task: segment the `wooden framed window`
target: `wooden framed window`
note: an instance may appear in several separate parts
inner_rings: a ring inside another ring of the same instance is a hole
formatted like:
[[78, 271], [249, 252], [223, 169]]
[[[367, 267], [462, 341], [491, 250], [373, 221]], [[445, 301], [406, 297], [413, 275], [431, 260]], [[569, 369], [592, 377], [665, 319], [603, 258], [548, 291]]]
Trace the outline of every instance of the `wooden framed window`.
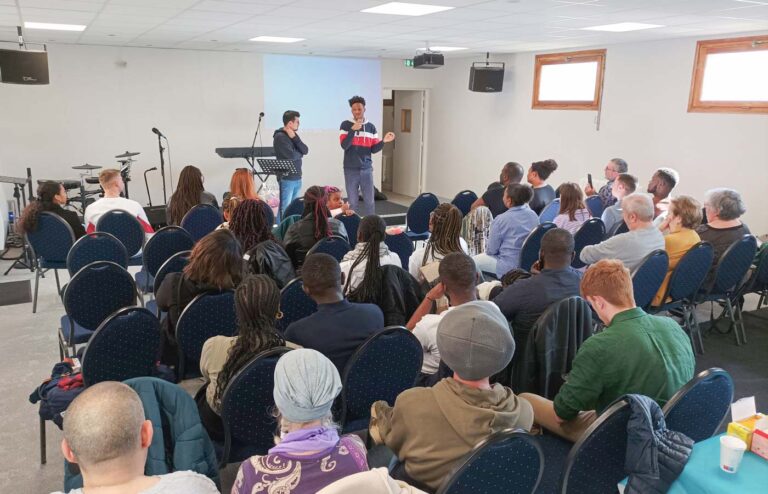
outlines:
[[412, 109], [401, 109], [401, 132], [406, 133], [410, 133], [412, 126]]
[[768, 113], [768, 35], [749, 37], [698, 41], [690, 92], [688, 112], [760, 113]]
[[537, 55], [535, 61], [534, 85], [532, 109], [599, 110], [603, 84], [606, 50], [594, 50]]

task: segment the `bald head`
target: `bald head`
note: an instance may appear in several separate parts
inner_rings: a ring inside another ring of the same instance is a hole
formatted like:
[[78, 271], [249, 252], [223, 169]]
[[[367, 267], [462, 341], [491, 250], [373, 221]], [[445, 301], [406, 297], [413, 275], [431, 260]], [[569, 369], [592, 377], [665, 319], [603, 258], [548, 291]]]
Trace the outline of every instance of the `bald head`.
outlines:
[[109, 381], [96, 384], [87, 388], [70, 404], [64, 416], [63, 431], [65, 440], [80, 465], [85, 467], [136, 453], [141, 447], [141, 429], [145, 419], [143, 405], [135, 391], [123, 383]]

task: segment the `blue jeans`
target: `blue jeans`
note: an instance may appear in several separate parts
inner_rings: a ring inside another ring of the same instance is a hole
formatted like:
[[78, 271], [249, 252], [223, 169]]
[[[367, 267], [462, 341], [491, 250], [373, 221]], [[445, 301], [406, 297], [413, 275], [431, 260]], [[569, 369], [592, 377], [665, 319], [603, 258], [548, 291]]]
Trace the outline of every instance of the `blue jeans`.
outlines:
[[[373, 169], [349, 169], [345, 168], [344, 171], [346, 191], [348, 196], [348, 201], [351, 209], [355, 211], [361, 218], [375, 213], [374, 195]], [[363, 200], [362, 206], [359, 205], [359, 194], [358, 190], [362, 192]]]
[[298, 197], [302, 184], [301, 179], [294, 180], [282, 179], [280, 182], [280, 205], [279, 209], [280, 213], [276, 223], [278, 223], [282, 220], [284, 211], [293, 200]]

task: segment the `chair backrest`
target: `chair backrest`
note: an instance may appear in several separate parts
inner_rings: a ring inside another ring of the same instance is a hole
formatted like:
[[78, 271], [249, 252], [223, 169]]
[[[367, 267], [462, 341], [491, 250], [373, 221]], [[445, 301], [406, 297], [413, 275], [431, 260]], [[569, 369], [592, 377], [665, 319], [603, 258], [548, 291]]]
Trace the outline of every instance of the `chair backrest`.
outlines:
[[35, 230], [26, 233], [27, 240], [32, 249], [34, 258], [42, 260], [43, 264], [47, 262], [59, 263], [63, 264], [66, 262], [68, 253], [75, 242], [73, 230], [67, 222], [59, 216], [53, 213], [45, 212], [41, 212], [38, 217], [37, 225]]
[[357, 214], [349, 215], [341, 214], [336, 217], [337, 221], [338, 220], [344, 225], [347, 232], [350, 247], [354, 248], [357, 242], [357, 234], [361, 219]]
[[317, 253], [324, 253], [330, 255], [340, 262], [343, 258], [351, 249], [347, 240], [340, 236], [336, 235], [331, 235], [333, 236], [323, 238], [316, 242], [314, 246], [307, 252], [307, 256]]
[[280, 307], [283, 317], [277, 321], [277, 329], [284, 332], [291, 323], [301, 319], [310, 315], [317, 311], [317, 305], [303, 290], [303, 286], [301, 278], [296, 278], [290, 282], [281, 290]]
[[179, 252], [173, 255], [166, 260], [157, 271], [154, 276], [154, 286], [153, 284], [154, 293], [157, 293], [164, 279], [169, 273], [178, 272], [182, 272], [184, 268], [188, 263], [191, 250]]
[[297, 215], [302, 216], [304, 209], [304, 197], [298, 197], [294, 199], [287, 207], [282, 215], [283, 219], [293, 215]]
[[192, 237], [184, 228], [177, 226], [167, 226], [157, 231], [153, 235], [147, 242], [142, 257], [143, 269], [148, 272], [151, 276], [155, 276], [163, 264], [175, 254], [193, 249], [194, 241]]
[[416, 337], [408, 330], [400, 326], [390, 326], [371, 336], [360, 346], [350, 358], [343, 372], [341, 400], [342, 407], [341, 422], [342, 427], [352, 421], [369, 418], [371, 405], [378, 400], [383, 400], [392, 405], [399, 394], [413, 386], [421, 368], [423, 357], [421, 345]]
[[550, 222], [554, 221], [555, 217], [559, 214], [560, 206], [560, 199], [556, 198], [544, 207], [544, 208], [539, 215], [539, 219], [540, 223]]
[[574, 445], [568, 455], [561, 480], [561, 493], [566, 494], [587, 494], [615, 492], [620, 481], [626, 477], [625, 464], [627, 441], [627, 426], [630, 415], [630, 408], [626, 400], [620, 398], [605, 410]]
[[[239, 462], [252, 455], [266, 454], [267, 450], [274, 446], [274, 436], [277, 429], [276, 419], [271, 412], [274, 406], [273, 390], [274, 386], [274, 372], [278, 359], [290, 350], [285, 347], [276, 347], [256, 355], [235, 374], [227, 385], [222, 396], [221, 416], [224, 428], [225, 442], [225, 450], [221, 462]], [[237, 453], [234, 457], [230, 454], [234, 451]]]
[[123, 244], [111, 234], [104, 232], [92, 232], [82, 237], [76, 241], [70, 250], [67, 256], [67, 269], [71, 277], [81, 269], [81, 268], [93, 262], [100, 261], [108, 261], [113, 262], [127, 269], [128, 261], [128, 254]]
[[604, 208], [601, 197], [597, 195], [593, 195], [585, 198], [585, 203], [592, 217], [601, 218]]
[[693, 300], [705, 279], [711, 267], [714, 256], [714, 251], [712, 245], [707, 242], [699, 242], [689, 249], [687, 253], [680, 260], [673, 271], [668, 284], [667, 291], [664, 300], [671, 297], [671, 302], [676, 302], [686, 300]]
[[712, 294], [724, 294], [731, 293], [738, 288], [739, 284], [744, 278], [754, 259], [757, 249], [757, 245], [755, 237], [751, 235], [744, 235], [743, 237], [732, 244], [722, 255], [718, 263], [715, 274], [714, 283], [711, 290]]
[[219, 209], [209, 204], [198, 204], [192, 208], [185, 214], [180, 223], [181, 228], [187, 231], [195, 243], [206, 235], [215, 230], [223, 221], [223, 217]]
[[89, 386], [104, 381], [122, 381], [133, 377], [152, 376], [155, 365], [160, 349], [160, 325], [158, 319], [147, 309], [140, 307], [126, 307], [114, 313], [102, 323], [91, 337], [82, 358], [82, 372], [85, 385]]
[[727, 415], [734, 397], [734, 384], [729, 373], [719, 368], [711, 368], [701, 372], [675, 393], [662, 409], [664, 413], [667, 429], [681, 432], [697, 442], [710, 438], [717, 432]]
[[600, 218], [591, 218], [583, 223], [574, 236], [575, 248], [575, 255], [571, 266], [575, 268], [580, 268], [587, 265], [580, 260], [580, 252], [585, 246], [598, 244], [603, 241], [605, 234], [604, 224]]
[[763, 248], [760, 254], [756, 267], [754, 281], [751, 289], [756, 291], [768, 289], [768, 248]]
[[203, 344], [210, 338], [217, 335], [232, 336], [237, 333], [237, 324], [235, 312], [233, 291], [203, 293], [197, 296], [182, 310], [176, 325], [176, 335], [179, 351], [179, 360], [178, 375], [180, 379], [190, 376], [200, 376], [199, 365]]
[[508, 429], [494, 433], [480, 443], [458, 463], [451, 474], [437, 491], [437, 494], [461, 494], [470, 492], [474, 494], [529, 494], [535, 492], [544, 472], [544, 455], [543, 450], [537, 439], [524, 431]]
[[390, 250], [398, 255], [403, 269], [408, 269], [409, 260], [414, 250], [413, 243], [404, 232], [396, 234], [389, 234], [385, 235], [385, 243]]
[[529, 271], [533, 265], [539, 258], [541, 240], [546, 232], [556, 227], [555, 223], [549, 222], [542, 223], [531, 231], [524, 241], [522, 245], [520, 257], [520, 268]]
[[650, 253], [634, 271], [632, 275], [633, 288], [635, 301], [636, 306], [645, 309], [650, 305], [664, 280], [669, 266], [669, 257], [665, 250], [658, 249]]
[[106, 261], [98, 261], [89, 264], [80, 269], [71, 279], [64, 292], [63, 301], [67, 315], [85, 329], [94, 330], [111, 315], [120, 309], [136, 305], [137, 295], [135, 281], [126, 269], [112, 262]]
[[279, 225], [273, 231], [276, 237], [281, 240], [283, 239], [289, 227], [301, 219], [301, 216], [298, 214], [294, 214], [296, 215], [284, 216]]
[[626, 233], [629, 231], [627, 224], [622, 220], [612, 225], [611, 229], [606, 233], [606, 238], [608, 238], [619, 234]]
[[408, 230], [415, 233], [424, 233], [428, 231], [429, 225], [429, 219], [430, 213], [440, 204], [438, 199], [433, 193], [422, 193], [414, 200], [408, 208], [406, 215], [406, 221]]
[[471, 205], [479, 198], [473, 191], [469, 190], [464, 190], [456, 194], [451, 203], [458, 208], [462, 212], [462, 216], [466, 216], [471, 210]]
[[115, 209], [105, 213], [100, 217], [96, 226], [96, 231], [103, 231], [113, 235], [124, 244], [130, 258], [141, 250], [145, 241], [145, 235], [144, 230], [137, 218], [127, 211]]

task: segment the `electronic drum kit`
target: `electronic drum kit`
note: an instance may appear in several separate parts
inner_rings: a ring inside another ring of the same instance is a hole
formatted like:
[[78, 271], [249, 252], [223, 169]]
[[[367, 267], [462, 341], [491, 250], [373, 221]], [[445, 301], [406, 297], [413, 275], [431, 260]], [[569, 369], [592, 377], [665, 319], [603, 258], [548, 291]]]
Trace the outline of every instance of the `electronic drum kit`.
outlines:
[[[70, 190], [78, 190], [77, 195], [69, 198], [69, 203], [79, 203], [79, 207], [74, 207], [82, 214], [84, 214], [85, 208], [96, 200], [95, 196], [103, 197], [103, 189], [100, 187], [92, 189], [86, 189], [86, 185], [99, 185], [99, 180], [98, 176], [92, 176], [93, 170], [98, 170], [103, 168], [103, 166], [86, 163], [70, 167], [79, 172], [80, 178], [76, 179], [59, 180], [43, 179], [38, 180], [38, 184], [44, 182], [53, 181], [60, 182], [64, 187], [68, 194]], [[127, 151], [114, 157], [120, 165], [120, 173], [125, 183], [125, 197], [128, 198], [128, 183], [131, 179], [130, 177], [131, 165], [137, 160], [133, 158], [141, 153]]]

